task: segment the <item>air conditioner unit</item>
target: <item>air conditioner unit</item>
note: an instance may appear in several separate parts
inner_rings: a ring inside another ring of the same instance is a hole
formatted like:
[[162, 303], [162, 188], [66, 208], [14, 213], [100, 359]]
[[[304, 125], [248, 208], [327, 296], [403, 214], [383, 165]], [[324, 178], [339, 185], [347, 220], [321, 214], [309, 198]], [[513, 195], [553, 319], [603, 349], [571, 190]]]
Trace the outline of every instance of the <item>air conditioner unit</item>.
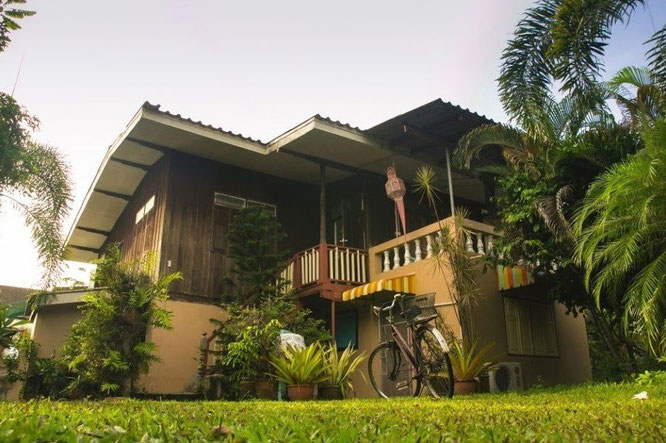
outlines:
[[521, 363], [517, 362], [500, 362], [489, 373], [489, 384], [490, 392], [504, 392], [524, 389]]

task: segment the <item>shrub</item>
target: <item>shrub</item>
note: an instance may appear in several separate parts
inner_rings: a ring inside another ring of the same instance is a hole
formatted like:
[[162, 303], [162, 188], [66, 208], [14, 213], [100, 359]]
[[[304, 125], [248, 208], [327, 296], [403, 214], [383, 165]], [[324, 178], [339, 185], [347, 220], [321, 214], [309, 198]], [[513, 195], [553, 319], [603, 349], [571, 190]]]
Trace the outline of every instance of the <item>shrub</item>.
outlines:
[[94, 278], [97, 286], [105, 289], [84, 295], [83, 318], [73, 326], [72, 333], [63, 347], [63, 360], [74, 374], [65, 391], [69, 397], [91, 396], [105, 396], [113, 393], [127, 396], [134, 392], [135, 383], [140, 374], [147, 372], [149, 365], [160, 360], [156, 355], [156, 345], [145, 340], [149, 328], [171, 329], [171, 313], [160, 305], [168, 298], [167, 291], [169, 284], [182, 277], [178, 272], [153, 280], [152, 271], [154, 262], [153, 255], [149, 254], [137, 260], [122, 261], [119, 245], [111, 245], [106, 256], [98, 261]]

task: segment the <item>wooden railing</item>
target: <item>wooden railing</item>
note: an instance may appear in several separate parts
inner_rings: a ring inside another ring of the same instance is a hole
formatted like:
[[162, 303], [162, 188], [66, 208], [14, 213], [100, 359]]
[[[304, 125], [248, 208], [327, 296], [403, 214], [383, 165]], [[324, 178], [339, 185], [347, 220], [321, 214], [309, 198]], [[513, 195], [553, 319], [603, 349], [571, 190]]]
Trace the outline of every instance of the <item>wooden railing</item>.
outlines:
[[286, 289], [298, 291], [315, 285], [327, 283], [354, 286], [368, 282], [368, 273], [367, 262], [368, 256], [367, 251], [359, 249], [327, 244], [321, 244], [297, 253], [288, 263], [285, 268], [280, 274], [280, 278], [286, 281]]
[[[439, 222], [430, 225], [407, 234], [407, 235], [371, 248], [370, 253], [375, 254], [380, 265], [374, 272], [385, 272], [405, 266], [426, 259], [432, 258], [434, 253], [440, 249], [437, 244], [441, 242], [441, 233]], [[470, 252], [475, 254], [484, 255], [493, 248], [493, 238], [497, 236], [492, 226], [466, 219], [464, 226], [465, 230], [465, 248]], [[440, 222], [452, 229], [453, 225], [453, 218], [448, 218]]]

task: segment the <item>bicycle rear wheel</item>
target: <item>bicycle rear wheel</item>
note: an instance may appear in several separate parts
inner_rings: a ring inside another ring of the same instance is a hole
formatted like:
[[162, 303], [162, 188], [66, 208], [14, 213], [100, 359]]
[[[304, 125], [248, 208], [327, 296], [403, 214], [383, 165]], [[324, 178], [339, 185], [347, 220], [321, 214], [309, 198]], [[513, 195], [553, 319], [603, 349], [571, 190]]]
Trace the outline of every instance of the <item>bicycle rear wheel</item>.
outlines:
[[395, 342], [390, 341], [379, 344], [371, 353], [368, 362], [368, 374], [371, 384], [380, 397], [387, 398], [398, 396], [418, 396], [421, 391], [421, 383], [420, 379], [414, 379], [409, 362], [406, 361], [400, 349]]
[[417, 357], [422, 375], [422, 382], [426, 385], [432, 396], [436, 398], [443, 397], [451, 398], [453, 395], [453, 370], [448, 352], [448, 348], [442, 335], [437, 329], [432, 326], [424, 326], [417, 331], [415, 340]]

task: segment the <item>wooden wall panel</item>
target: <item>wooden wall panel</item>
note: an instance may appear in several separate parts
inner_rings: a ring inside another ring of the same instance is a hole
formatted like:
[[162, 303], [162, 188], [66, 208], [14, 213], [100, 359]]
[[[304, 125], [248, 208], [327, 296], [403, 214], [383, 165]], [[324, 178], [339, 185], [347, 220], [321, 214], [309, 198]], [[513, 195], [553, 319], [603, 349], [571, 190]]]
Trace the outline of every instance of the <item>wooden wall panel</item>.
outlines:
[[181, 271], [185, 278], [173, 286], [173, 292], [183, 297], [205, 297], [216, 300], [222, 293], [222, 275], [229, 266], [228, 260], [220, 253], [213, 250], [213, 204], [215, 191], [276, 205], [278, 218], [287, 234], [286, 248], [293, 253], [318, 244], [318, 188], [281, 179], [177, 152], [172, 152], [169, 173], [167, 207], [162, 244], [161, 273]]
[[[158, 260], [161, 247], [162, 234], [166, 209], [167, 183], [170, 157], [164, 156], [149, 169], [115, 225], [102, 249], [115, 242], [121, 243], [121, 250], [124, 257], [129, 259], [139, 257], [149, 251], [154, 251]], [[137, 213], [154, 194], [156, 203], [153, 208], [139, 223], [135, 223]], [[155, 273], [159, 268], [159, 263], [156, 264]]]

